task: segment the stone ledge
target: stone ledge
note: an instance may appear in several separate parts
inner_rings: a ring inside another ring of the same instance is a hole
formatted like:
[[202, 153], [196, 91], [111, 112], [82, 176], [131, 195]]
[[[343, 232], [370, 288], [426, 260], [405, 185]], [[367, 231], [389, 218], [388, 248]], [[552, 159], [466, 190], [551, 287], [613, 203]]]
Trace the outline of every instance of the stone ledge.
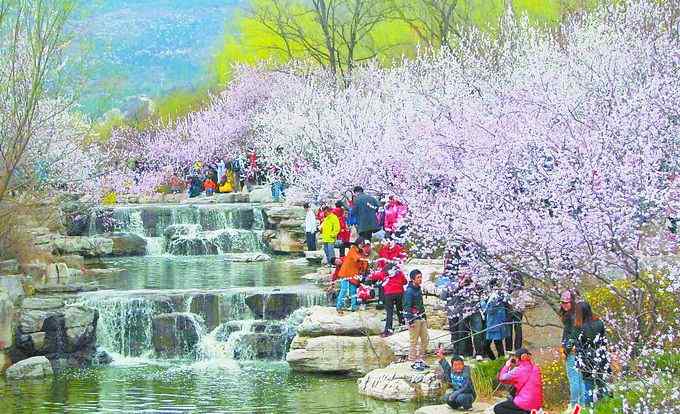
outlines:
[[493, 414], [493, 406], [487, 403], [481, 402], [474, 402], [471, 410], [467, 411], [454, 410], [445, 404], [437, 405], [425, 406], [415, 411], [415, 414], [451, 414], [465, 412], [463, 413], [482, 414]]
[[387, 401], [409, 401], [427, 398], [435, 398], [443, 395], [443, 389], [442, 384], [433, 367], [426, 371], [417, 371], [412, 369], [410, 361], [403, 363], [394, 363], [384, 368], [374, 370], [358, 380], [358, 385], [359, 393], [377, 399]]

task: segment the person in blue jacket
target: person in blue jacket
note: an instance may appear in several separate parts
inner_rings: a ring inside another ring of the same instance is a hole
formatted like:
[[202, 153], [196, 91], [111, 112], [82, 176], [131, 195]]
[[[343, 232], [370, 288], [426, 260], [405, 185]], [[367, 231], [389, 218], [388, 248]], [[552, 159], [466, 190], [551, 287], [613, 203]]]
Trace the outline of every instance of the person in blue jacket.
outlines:
[[468, 410], [472, 408], [472, 404], [476, 398], [476, 394], [472, 380], [469, 367], [464, 365], [464, 360], [461, 356], [456, 355], [452, 358], [450, 363], [445, 359], [443, 348], [439, 348], [437, 354], [440, 366], [443, 371], [443, 381], [451, 386], [451, 390], [447, 391], [442, 400], [453, 409], [459, 409]]

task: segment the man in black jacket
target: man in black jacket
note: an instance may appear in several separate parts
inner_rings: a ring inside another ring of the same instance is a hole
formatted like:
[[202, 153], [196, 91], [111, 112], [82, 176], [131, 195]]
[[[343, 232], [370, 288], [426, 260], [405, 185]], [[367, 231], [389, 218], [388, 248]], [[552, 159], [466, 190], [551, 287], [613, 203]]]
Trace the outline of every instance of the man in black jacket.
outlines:
[[378, 230], [377, 213], [380, 203], [375, 198], [364, 193], [363, 187], [357, 186], [353, 189], [355, 200], [353, 208], [357, 219], [357, 231], [361, 237], [367, 240], [371, 240], [372, 234]]

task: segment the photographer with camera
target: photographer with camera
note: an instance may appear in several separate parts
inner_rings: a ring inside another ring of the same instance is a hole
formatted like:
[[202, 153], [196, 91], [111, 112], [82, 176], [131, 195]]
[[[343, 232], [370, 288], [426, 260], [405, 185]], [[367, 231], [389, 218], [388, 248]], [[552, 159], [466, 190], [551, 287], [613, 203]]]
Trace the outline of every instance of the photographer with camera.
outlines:
[[514, 396], [494, 406], [494, 414], [528, 414], [533, 410], [538, 410], [542, 407], [543, 401], [543, 389], [542, 378], [540, 369], [532, 360], [531, 353], [525, 348], [519, 348], [514, 354], [506, 363], [502, 368], [498, 376], [499, 383], [511, 385], [515, 388]]

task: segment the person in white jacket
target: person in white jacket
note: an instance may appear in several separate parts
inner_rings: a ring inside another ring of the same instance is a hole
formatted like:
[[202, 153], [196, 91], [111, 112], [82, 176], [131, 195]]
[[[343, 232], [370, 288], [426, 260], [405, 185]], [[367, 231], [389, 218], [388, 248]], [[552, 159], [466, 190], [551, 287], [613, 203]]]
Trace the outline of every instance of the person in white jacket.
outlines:
[[316, 234], [318, 230], [318, 224], [316, 216], [313, 209], [308, 202], [303, 205], [306, 212], [304, 227], [305, 229], [305, 234], [307, 249], [309, 251], [317, 251], [316, 242]]

